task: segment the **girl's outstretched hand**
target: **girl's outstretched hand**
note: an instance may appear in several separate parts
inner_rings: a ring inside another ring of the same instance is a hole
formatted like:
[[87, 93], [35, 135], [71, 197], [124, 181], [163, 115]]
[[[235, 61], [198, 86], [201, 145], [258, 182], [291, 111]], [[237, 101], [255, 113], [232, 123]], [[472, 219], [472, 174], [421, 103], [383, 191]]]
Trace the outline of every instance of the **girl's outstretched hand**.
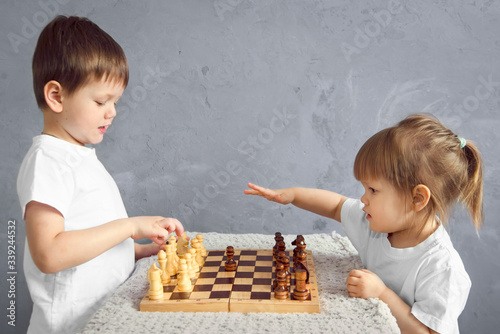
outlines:
[[289, 189], [273, 190], [261, 187], [252, 183], [248, 183], [249, 189], [244, 190], [244, 193], [248, 195], [255, 195], [263, 197], [270, 201], [273, 201], [285, 205], [291, 203], [293, 200], [293, 192]]

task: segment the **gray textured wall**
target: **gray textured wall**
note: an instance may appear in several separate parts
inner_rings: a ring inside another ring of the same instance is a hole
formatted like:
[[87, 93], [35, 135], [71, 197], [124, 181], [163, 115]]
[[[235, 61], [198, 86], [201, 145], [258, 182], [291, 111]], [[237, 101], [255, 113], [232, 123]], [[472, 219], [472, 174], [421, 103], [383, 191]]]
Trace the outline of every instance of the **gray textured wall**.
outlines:
[[[243, 1], [239, 0], [135, 1], [98, 1], [44, 0], [28, 2], [1, 0], [0, 20], [1, 199], [0, 250], [0, 332], [23, 332], [32, 309], [22, 273], [22, 252], [25, 235], [15, 188], [17, 170], [33, 136], [40, 133], [43, 123], [32, 93], [30, 62], [40, 29], [56, 14], [87, 16], [109, 33], [122, 45], [129, 59], [131, 80], [119, 105], [119, 115], [98, 148], [98, 155], [119, 184], [129, 215], [155, 214], [178, 217], [188, 230], [240, 233], [319, 233], [342, 230], [340, 225], [294, 208], [276, 205], [241, 194], [248, 180], [271, 188], [297, 185], [330, 189], [350, 196], [360, 196], [362, 190], [352, 175], [352, 163], [357, 150], [370, 135], [414, 112], [432, 112], [459, 134], [478, 143], [485, 159], [485, 224], [478, 238], [464, 210], [458, 208], [448, 229], [474, 283], [468, 303], [459, 321], [463, 333], [486, 333], [498, 330], [500, 258], [498, 218], [500, 214], [499, 152], [500, 40], [500, 5], [493, 1], [329, 1]], [[8, 226], [9, 219], [16, 220], [16, 328], [8, 327], [9, 288], [7, 260]]]

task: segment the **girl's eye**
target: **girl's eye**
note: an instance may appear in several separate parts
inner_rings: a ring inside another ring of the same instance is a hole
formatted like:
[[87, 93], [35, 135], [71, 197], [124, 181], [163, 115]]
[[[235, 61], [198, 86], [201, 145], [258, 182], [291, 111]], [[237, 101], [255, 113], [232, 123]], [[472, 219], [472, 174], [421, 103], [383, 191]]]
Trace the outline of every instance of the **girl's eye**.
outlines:
[[103, 106], [105, 103], [97, 101], [94, 102], [99, 106]]
[[369, 188], [370, 192], [372, 193], [376, 193], [376, 190], [374, 188], [370, 187]]

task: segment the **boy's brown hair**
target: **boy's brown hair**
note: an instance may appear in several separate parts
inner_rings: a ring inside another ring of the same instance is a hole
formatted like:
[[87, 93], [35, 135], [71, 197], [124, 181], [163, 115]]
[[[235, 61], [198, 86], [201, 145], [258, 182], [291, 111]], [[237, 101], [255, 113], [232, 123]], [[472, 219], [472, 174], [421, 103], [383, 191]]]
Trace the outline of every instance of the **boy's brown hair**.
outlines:
[[123, 83], [124, 88], [128, 83], [129, 73], [127, 60], [123, 50], [115, 40], [95, 24], [86, 18], [75, 17], [57, 16], [43, 30], [40, 35], [34, 52], [32, 64], [34, 92], [38, 106], [43, 110], [48, 107], [44, 95], [44, 87], [49, 81], [54, 80], [60, 83], [66, 93], [70, 95], [90, 81], [103, 79]]
[[390, 182], [403, 196], [410, 196], [413, 188], [420, 184], [427, 186], [431, 193], [426, 218], [429, 218], [437, 214], [445, 224], [449, 216], [449, 210], [456, 201], [462, 202], [470, 213], [475, 227], [479, 229], [483, 221], [483, 190], [482, 161], [479, 151], [473, 142], [468, 141], [463, 146], [460, 138], [436, 119], [427, 115], [411, 115], [395, 126], [383, 130], [372, 136], [362, 147], [356, 157], [354, 165], [354, 175], [359, 180], [368, 180], [372, 178], [383, 178]]

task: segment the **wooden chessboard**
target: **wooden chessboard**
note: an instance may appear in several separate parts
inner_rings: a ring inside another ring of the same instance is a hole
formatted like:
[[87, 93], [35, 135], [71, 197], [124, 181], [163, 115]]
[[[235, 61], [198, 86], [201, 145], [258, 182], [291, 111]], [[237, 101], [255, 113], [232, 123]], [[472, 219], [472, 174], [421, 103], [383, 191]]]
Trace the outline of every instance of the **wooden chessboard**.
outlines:
[[[290, 313], [296, 312], [315, 313], [320, 313], [316, 274], [311, 251], [307, 251], [307, 264], [310, 274], [309, 285], [310, 295], [307, 300], [294, 300], [292, 292], [295, 285], [295, 277], [293, 265], [290, 265], [291, 279], [291, 284], [289, 296], [286, 300], [275, 299], [272, 284], [275, 277], [275, 264], [273, 260], [272, 250], [241, 250], [235, 249], [234, 259], [238, 265], [237, 270], [232, 272], [225, 272], [225, 263], [226, 259], [225, 250], [208, 250], [204, 265], [196, 277], [192, 279], [193, 287], [191, 292], [178, 292], [176, 285], [176, 279], [173, 275], [171, 283], [164, 285], [164, 297], [159, 300], [150, 300], [147, 294], [140, 303], [140, 311], [158, 312], [231, 312], [248, 313], [257, 312]], [[292, 264], [293, 251], [287, 251]]]

